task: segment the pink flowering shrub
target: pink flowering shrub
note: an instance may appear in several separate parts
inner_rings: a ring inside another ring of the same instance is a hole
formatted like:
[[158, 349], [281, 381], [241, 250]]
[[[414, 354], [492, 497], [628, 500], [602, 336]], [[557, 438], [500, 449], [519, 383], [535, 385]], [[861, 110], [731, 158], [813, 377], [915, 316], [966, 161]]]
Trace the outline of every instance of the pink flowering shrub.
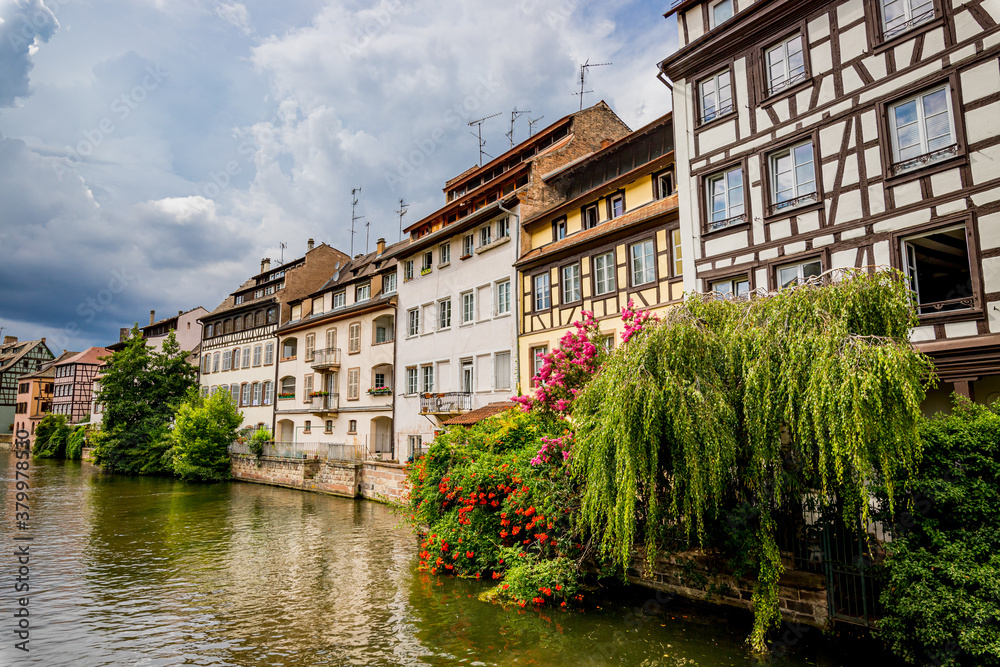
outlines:
[[624, 323], [624, 330], [622, 336], [623, 343], [627, 343], [631, 338], [641, 332], [645, 325], [649, 321], [658, 322], [660, 318], [646, 310], [637, 310], [631, 298], [622, 312], [622, 319]]

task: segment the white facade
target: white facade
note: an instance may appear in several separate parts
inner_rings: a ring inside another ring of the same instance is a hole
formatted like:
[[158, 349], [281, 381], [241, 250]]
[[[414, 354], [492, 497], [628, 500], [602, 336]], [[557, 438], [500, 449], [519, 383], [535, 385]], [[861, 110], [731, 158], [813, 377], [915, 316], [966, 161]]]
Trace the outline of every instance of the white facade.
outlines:
[[513, 197], [505, 204], [497, 201], [415, 242], [399, 255], [400, 297], [397, 332], [397, 374], [396, 448], [403, 460], [409, 457], [417, 446], [426, 446], [440, 428], [440, 422], [465, 411], [508, 398], [516, 393], [517, 333], [516, 270], [512, 267], [518, 256], [520, 223], [519, 206]]

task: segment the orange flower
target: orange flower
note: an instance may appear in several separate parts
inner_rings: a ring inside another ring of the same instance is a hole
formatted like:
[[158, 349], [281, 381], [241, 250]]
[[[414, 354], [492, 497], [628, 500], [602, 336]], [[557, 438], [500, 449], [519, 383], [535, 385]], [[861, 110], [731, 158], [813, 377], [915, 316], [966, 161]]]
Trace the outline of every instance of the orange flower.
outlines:
[[470, 559], [472, 559], [474, 556], [474, 552], [472, 551], [467, 551], [466, 553], [466, 557]]

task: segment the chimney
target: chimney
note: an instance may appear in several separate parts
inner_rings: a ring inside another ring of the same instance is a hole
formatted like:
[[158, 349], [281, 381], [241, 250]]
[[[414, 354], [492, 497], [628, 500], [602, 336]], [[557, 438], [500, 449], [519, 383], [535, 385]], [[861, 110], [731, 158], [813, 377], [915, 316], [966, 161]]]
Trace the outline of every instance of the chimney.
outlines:
[[40, 340], [42, 344], [45, 344], [46, 342], [46, 337], [42, 337]]
[[149, 324], [151, 325], [154, 323], [155, 319], [155, 310], [151, 310], [150, 313], [150, 317]]
[[120, 335], [119, 342], [123, 342], [127, 340], [129, 333], [129, 329], [127, 328], [120, 328]]
[[178, 310], [178, 317], [182, 315], [184, 311], [182, 310]]
[[383, 254], [385, 250], [386, 244], [385, 238], [379, 238], [377, 241], [377, 255]]
[[312, 251], [314, 248], [314, 240], [313, 238], [309, 238], [307, 242], [307, 252]]
[[269, 270], [271, 261], [270, 258], [264, 258], [261, 262], [260, 273], [263, 273]]
[[9, 336], [4, 336], [4, 343], [5, 345], [15, 343], [19, 340], [17, 336], [13, 336], [7, 335]]

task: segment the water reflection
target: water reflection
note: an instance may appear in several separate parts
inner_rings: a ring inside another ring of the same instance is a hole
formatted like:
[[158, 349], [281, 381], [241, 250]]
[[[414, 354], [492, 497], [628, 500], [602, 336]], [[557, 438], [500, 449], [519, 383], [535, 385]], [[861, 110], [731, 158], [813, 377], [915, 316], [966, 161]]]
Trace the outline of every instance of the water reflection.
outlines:
[[[745, 622], [688, 611], [673, 601], [656, 615], [641, 611], [650, 595], [618, 600], [613, 597], [591, 613], [508, 611], [476, 600], [486, 583], [437, 579], [413, 571], [417, 543], [385, 506], [250, 484], [194, 485], [171, 480], [114, 477], [75, 463], [39, 462], [33, 464], [32, 652], [25, 657], [5, 638], [0, 645], [0, 665], [212, 665], [242, 667], [270, 665], [533, 665], [585, 667], [601, 665], [749, 665], [742, 643], [748, 629]], [[8, 492], [0, 502], [8, 535], [13, 527], [11, 456], [0, 451], [0, 465]], [[4, 583], [12, 580], [11, 558], [0, 562]], [[817, 664], [813, 657], [782, 662], [789, 665]], [[9, 593], [0, 598], [9, 607]]]

